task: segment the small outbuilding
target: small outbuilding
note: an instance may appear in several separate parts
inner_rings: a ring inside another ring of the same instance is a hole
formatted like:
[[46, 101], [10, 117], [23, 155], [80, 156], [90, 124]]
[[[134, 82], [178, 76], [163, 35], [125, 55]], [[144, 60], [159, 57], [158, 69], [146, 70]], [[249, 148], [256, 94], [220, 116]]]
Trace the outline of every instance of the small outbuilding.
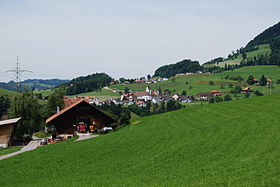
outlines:
[[106, 114], [83, 99], [81, 99], [76, 102], [66, 107], [46, 120], [47, 125], [55, 127], [57, 133], [60, 134], [71, 134], [80, 133], [95, 132], [99, 129], [102, 129], [103, 127], [107, 127], [116, 122], [117, 121]]
[[0, 121], [0, 148], [5, 148], [11, 145], [13, 140], [13, 138], [15, 134], [15, 130], [16, 126], [20, 120], [22, 118], [16, 118], [12, 119], [4, 120]]

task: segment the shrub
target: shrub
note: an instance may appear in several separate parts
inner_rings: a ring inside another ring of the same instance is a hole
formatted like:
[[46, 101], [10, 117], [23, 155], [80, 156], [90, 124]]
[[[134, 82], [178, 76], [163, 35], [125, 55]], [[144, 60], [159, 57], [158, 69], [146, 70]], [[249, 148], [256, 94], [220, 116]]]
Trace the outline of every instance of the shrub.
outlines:
[[250, 97], [250, 93], [248, 92], [246, 92], [244, 96], [245, 98], [249, 98]]
[[231, 96], [229, 95], [225, 95], [224, 97], [224, 101], [228, 101], [232, 100]]
[[257, 90], [253, 92], [255, 93], [254, 94], [257, 96], [263, 96], [264, 94]]
[[214, 85], [215, 83], [213, 81], [209, 81], [209, 85]]
[[219, 103], [217, 102], [223, 102], [223, 98], [219, 96], [218, 96], [214, 98], [215, 102]]

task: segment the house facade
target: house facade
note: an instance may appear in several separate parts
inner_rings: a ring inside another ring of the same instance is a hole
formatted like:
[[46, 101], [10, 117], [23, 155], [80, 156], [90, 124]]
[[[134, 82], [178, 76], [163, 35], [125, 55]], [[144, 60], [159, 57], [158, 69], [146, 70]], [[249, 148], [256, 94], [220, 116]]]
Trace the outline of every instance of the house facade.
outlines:
[[11, 145], [12, 143], [13, 138], [15, 131], [16, 126], [20, 120], [22, 118], [16, 118], [12, 119], [4, 120], [0, 121], [0, 148], [5, 148]]

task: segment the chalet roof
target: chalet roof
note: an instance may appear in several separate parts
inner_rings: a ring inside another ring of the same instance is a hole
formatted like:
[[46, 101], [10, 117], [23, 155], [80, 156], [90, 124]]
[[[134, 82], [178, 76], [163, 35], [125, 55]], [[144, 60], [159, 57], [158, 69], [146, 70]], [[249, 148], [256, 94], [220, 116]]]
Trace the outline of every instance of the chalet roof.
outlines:
[[132, 94], [138, 97], [146, 96], [150, 96], [150, 94], [146, 92], [142, 92], [138, 91], [140, 92], [135, 92]]
[[215, 93], [221, 93], [221, 91], [219, 90], [213, 90], [210, 92]]
[[210, 96], [212, 94], [208, 92], [202, 92], [197, 95], [202, 96]]
[[64, 108], [66, 108], [71, 105], [83, 99], [79, 98], [67, 98], [69, 99], [64, 99]]
[[18, 122], [21, 118], [15, 118], [11, 119], [5, 120], [0, 121], [0, 126], [3, 125], [13, 124]]
[[[69, 106], [64, 108], [64, 109], [50, 117], [46, 120], [46, 123], [50, 123], [50, 122], [64, 113], [68, 111], [79, 104], [83, 102], [87, 103], [88, 104], [92, 107], [94, 108], [103, 114], [109, 117], [109, 116], [104, 113], [95, 107], [89, 104], [86, 100], [82, 99], [79, 100], [71, 105]], [[115, 121], [114, 119], [110, 117], [113, 121]]]
[[243, 89], [244, 91], [251, 90], [249, 89], [251, 88], [247, 87]]

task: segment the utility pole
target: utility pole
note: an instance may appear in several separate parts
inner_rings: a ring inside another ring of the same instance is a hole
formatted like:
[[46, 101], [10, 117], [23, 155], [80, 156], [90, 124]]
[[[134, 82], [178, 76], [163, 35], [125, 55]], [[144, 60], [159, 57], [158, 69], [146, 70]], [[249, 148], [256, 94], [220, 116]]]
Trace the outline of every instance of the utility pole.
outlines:
[[21, 74], [24, 72], [32, 72], [32, 71], [21, 69], [19, 61], [19, 57], [17, 56], [16, 66], [15, 69], [12, 69], [5, 72], [11, 72], [15, 73], [16, 90], [17, 91], [19, 91], [21, 80]]

